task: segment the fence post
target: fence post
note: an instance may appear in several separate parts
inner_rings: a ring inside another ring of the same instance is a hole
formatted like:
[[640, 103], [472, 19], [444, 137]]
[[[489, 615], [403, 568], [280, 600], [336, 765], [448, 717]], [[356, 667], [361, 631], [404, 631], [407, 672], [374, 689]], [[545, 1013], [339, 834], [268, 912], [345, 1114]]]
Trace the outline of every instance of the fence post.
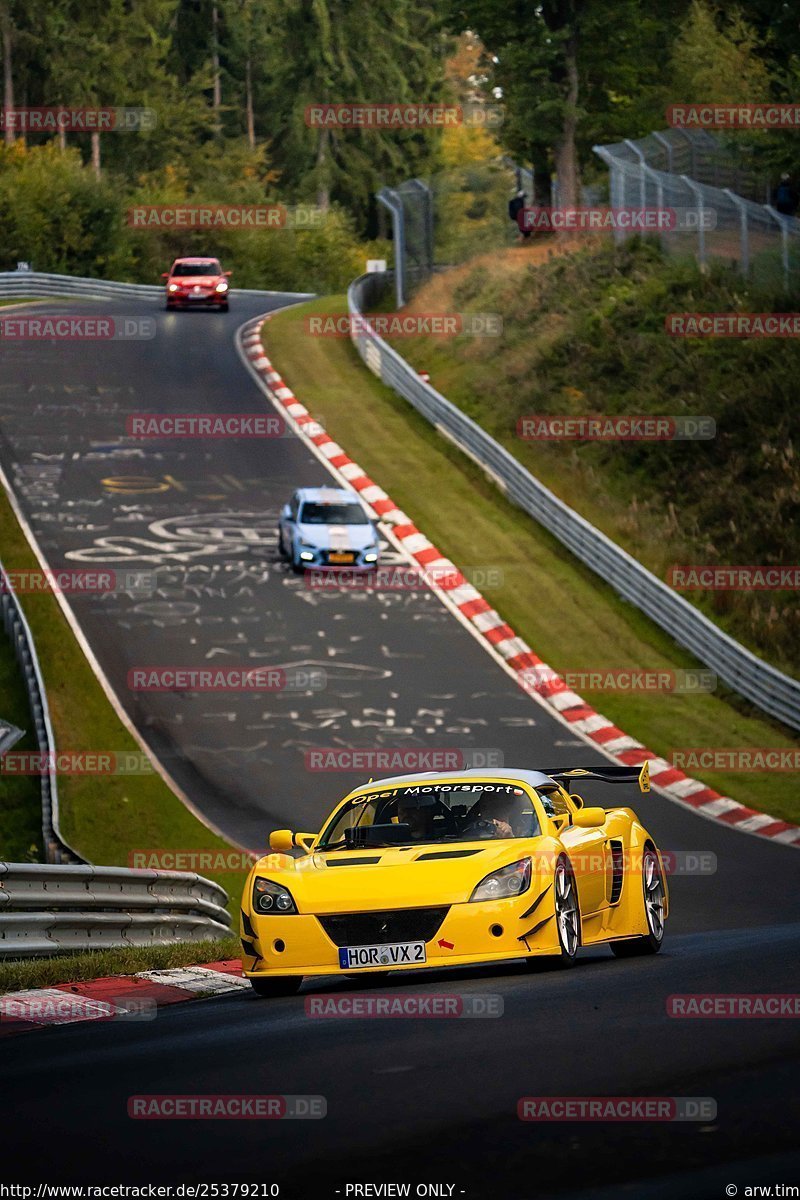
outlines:
[[704, 204], [702, 187], [686, 175], [681, 175], [680, 178], [690, 189], [697, 202], [699, 216], [698, 229], [698, 262], [703, 269], [706, 264], [706, 247], [704, 217]]
[[625, 139], [624, 144], [633, 151], [637, 158], [639, 163], [640, 175], [640, 207], [643, 211], [646, 206], [646, 180], [645, 171], [647, 167], [647, 161], [643, 151], [637, 144], [630, 139]]
[[377, 194], [376, 199], [388, 209], [392, 217], [394, 240], [396, 308], [401, 309], [405, 303], [405, 218], [402, 204], [391, 188], [382, 188]]
[[429, 276], [433, 271], [434, 263], [434, 229], [433, 196], [431, 188], [420, 179], [415, 178], [410, 182], [419, 190], [423, 212], [423, 220], [425, 248], [426, 271]]
[[653, 131], [652, 136], [657, 141], [665, 148], [667, 161], [667, 173], [673, 174], [673, 148], [671, 143], [662, 133]]
[[766, 210], [778, 224], [781, 231], [782, 253], [782, 262], [784, 278], [784, 285], [788, 292], [789, 284], [790, 265], [789, 262], [789, 218], [780, 213], [772, 206], [768, 204], [764, 206]]
[[694, 140], [686, 130], [676, 127], [675, 126], [675, 131], [685, 138], [689, 144], [691, 160], [690, 169], [693, 176], [696, 171], [696, 145]]
[[741, 271], [746, 278], [749, 273], [750, 262], [749, 249], [749, 230], [746, 204], [745, 200], [730, 189], [725, 188], [724, 192], [738, 209], [740, 217]]

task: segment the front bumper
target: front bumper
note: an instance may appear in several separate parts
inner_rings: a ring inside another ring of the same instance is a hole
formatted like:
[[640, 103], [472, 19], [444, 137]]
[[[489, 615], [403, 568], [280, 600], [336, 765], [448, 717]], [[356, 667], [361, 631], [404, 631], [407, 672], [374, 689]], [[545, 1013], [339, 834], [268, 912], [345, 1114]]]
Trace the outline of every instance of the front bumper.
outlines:
[[228, 292], [222, 293], [211, 293], [195, 296], [188, 292], [167, 293], [166, 302], [171, 306], [201, 307], [206, 306], [219, 306], [228, 304]]
[[[376, 549], [368, 548], [364, 550], [335, 552], [327, 549], [316, 549], [312, 547], [303, 546], [301, 551], [314, 554], [313, 560], [304, 560], [300, 558], [300, 550], [297, 551], [298, 560], [302, 568], [308, 570], [338, 572], [356, 571], [360, 574], [376, 570], [379, 565], [379, 561], [365, 562], [363, 557], [367, 554], [379, 553]], [[332, 553], [352, 554], [352, 561], [340, 562], [329, 560]]]
[[[339, 946], [326, 932], [316, 915], [266, 916], [242, 915], [243, 972], [248, 977], [350, 975], [418, 970], [485, 963], [559, 953], [555, 920], [544, 911], [537, 913], [538, 921], [523, 915], [532, 898], [529, 892], [519, 899], [480, 903], [461, 903], [450, 906], [436, 933], [426, 941], [426, 962], [392, 966], [386, 965], [361, 968], [341, 968], [339, 961]], [[396, 940], [412, 941], [421, 940], [410, 935]], [[534, 932], [530, 932], [533, 925], [540, 925]]]

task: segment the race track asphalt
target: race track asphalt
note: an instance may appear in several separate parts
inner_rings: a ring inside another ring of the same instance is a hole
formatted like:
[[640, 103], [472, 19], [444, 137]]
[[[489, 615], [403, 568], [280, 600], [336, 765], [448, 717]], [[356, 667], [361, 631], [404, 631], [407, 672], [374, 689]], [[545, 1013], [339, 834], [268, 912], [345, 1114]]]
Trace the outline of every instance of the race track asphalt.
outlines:
[[[659, 797], [626, 795], [664, 850], [713, 856], [714, 873], [672, 877], [672, 915], [664, 952], [656, 960], [616, 961], [605, 951], [585, 952], [572, 972], [529, 972], [514, 966], [469, 973], [405, 976], [391, 991], [500, 995], [505, 1013], [500, 1019], [336, 1020], [306, 1016], [304, 999], [326, 982], [289, 1000], [260, 1001], [246, 993], [164, 1009], [153, 1022], [57, 1028], [3, 1040], [2, 1175], [16, 1181], [279, 1181], [286, 1197], [334, 1197], [355, 1182], [442, 1183], [468, 1197], [574, 1195], [723, 1196], [727, 1185], [798, 1183], [798, 1045], [797, 1020], [678, 1020], [667, 1016], [666, 997], [679, 992], [798, 992], [800, 854], [737, 832]], [[0, 344], [0, 460], [50, 565], [157, 572], [153, 595], [73, 596], [70, 606], [126, 710], [168, 770], [206, 817], [241, 844], [257, 849], [278, 824], [311, 829], [360, 774], [308, 770], [306, 756], [313, 748], [453, 749], [502, 754], [506, 767], [602, 761], [516, 685], [430, 593], [314, 593], [278, 559], [275, 532], [278, 509], [294, 487], [326, 482], [324, 467], [296, 438], [131, 442], [124, 423], [131, 414], [263, 412], [267, 403], [235, 352], [234, 331], [266, 303], [240, 299], [229, 314], [162, 313], [149, 304], [79, 306], [80, 310], [156, 318], [156, 336], [145, 341]], [[223, 1092], [323, 1094], [329, 1115], [321, 1121], [135, 1121], [126, 1117], [126, 1098], [134, 1094]], [[712, 1097], [718, 1112], [713, 1121], [615, 1124], [520, 1122], [515, 1109], [520, 1096], [643, 1095]], [[254, 694], [136, 692], [128, 688], [128, 672], [142, 666], [204, 666], [208, 663], [312, 672], [325, 687]], [[588, 801], [620, 803], [620, 789], [582, 788]], [[357, 991], [365, 982], [326, 981], [332, 991]], [[78, 305], [64, 302], [37, 311], [75, 312]]]

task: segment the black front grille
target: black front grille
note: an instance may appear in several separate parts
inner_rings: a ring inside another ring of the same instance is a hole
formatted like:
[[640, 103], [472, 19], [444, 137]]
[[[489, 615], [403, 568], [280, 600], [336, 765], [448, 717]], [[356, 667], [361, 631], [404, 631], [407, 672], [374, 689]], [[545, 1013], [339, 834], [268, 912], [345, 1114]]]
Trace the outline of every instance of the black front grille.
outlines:
[[375, 945], [400, 942], [429, 941], [436, 935], [449, 910], [449, 906], [395, 910], [380, 912], [319, 916], [318, 919], [329, 938], [338, 946]]

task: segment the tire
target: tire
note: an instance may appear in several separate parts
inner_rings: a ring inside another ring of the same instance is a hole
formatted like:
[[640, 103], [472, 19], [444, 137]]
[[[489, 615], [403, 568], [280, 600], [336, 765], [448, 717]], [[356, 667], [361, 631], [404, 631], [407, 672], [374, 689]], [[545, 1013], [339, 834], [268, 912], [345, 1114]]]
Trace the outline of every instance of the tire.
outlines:
[[302, 982], [302, 976], [289, 976], [287, 977], [258, 977], [250, 979], [251, 986], [258, 997], [263, 998], [276, 998], [294, 995], [298, 992]]
[[219, 306], [219, 311], [222, 312], [227, 313], [229, 310], [229, 305], [230, 304], [226, 303]]
[[279, 526], [278, 539], [278, 552], [280, 557], [285, 560], [289, 557], [284, 544], [283, 535]]
[[293, 553], [291, 556], [291, 563], [292, 571], [297, 575], [302, 575], [305, 569], [303, 565], [297, 557]]
[[549, 968], [567, 968], [574, 965], [580, 945], [581, 918], [577, 889], [574, 876], [568, 859], [563, 854], [557, 861], [553, 882], [556, 926], [560, 950], [558, 955], [532, 956], [525, 961], [531, 970], [545, 970]]
[[581, 921], [578, 895], [574, 875], [567, 858], [563, 856], [557, 861], [554, 879], [555, 907], [557, 931], [561, 952], [555, 963], [563, 967], [571, 967], [575, 962], [581, 939]]
[[665, 892], [662, 873], [657, 853], [649, 844], [645, 849], [642, 860], [642, 885], [644, 910], [648, 928], [647, 935], [610, 943], [612, 951], [616, 957], [627, 958], [651, 955], [659, 952], [663, 943], [665, 914]]

